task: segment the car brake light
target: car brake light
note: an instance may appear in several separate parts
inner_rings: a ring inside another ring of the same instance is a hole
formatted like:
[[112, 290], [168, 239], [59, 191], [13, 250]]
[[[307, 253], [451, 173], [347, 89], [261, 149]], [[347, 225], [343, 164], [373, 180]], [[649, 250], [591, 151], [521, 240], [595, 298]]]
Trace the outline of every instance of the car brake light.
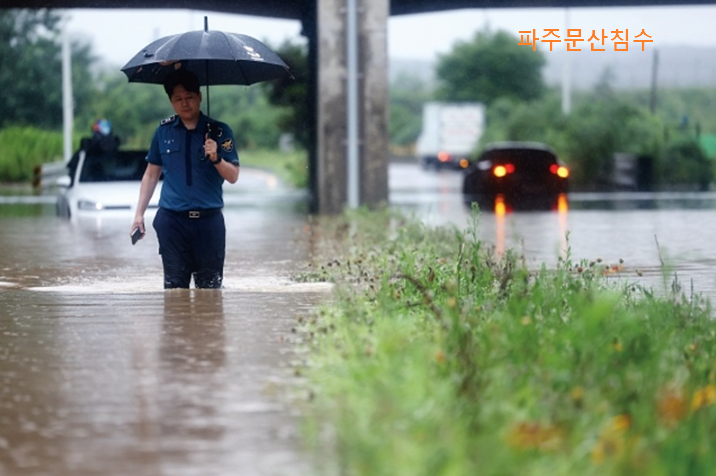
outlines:
[[495, 166], [493, 170], [493, 174], [497, 177], [500, 178], [512, 173], [516, 170], [513, 164], [507, 163], [509, 164]]
[[567, 178], [569, 175], [569, 170], [568, 168], [563, 166], [559, 166], [556, 164], [552, 164], [550, 167], [550, 172], [557, 175], [562, 178]]
[[446, 162], [450, 161], [450, 157], [451, 158], [449, 153], [442, 151], [438, 153], [437, 157], [440, 162]]

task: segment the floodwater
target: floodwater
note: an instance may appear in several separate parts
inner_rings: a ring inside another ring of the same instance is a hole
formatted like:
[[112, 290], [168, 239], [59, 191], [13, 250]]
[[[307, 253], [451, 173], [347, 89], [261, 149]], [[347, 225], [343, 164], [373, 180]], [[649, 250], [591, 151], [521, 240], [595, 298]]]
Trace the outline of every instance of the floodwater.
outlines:
[[[477, 236], [500, 252], [511, 249], [524, 255], [529, 266], [536, 267], [543, 263], [555, 267], [559, 257], [569, 257], [573, 263], [598, 261], [615, 266], [622, 264], [622, 271], [609, 276], [614, 279], [643, 284], [658, 292], [669, 292], [675, 280], [688, 295], [692, 290], [714, 300], [716, 296], [716, 248], [713, 244], [716, 236], [716, 193], [627, 193], [605, 194], [571, 193], [552, 211], [506, 211], [498, 208], [481, 212], [477, 217]], [[469, 208], [463, 204], [461, 195], [462, 173], [452, 171], [424, 172], [414, 164], [394, 164], [390, 170], [391, 203], [431, 225], [445, 225], [468, 229], [472, 227], [473, 217]]]
[[[54, 207], [45, 200], [25, 197], [20, 205], [3, 196], [0, 211], [0, 476], [169, 475], [310, 476], [314, 473], [302, 448], [297, 401], [305, 398], [293, 364], [301, 359], [293, 329], [298, 318], [329, 298], [331, 289], [325, 284], [301, 284], [290, 280], [312, 254], [304, 198], [299, 194], [236, 187], [245, 193], [227, 194], [227, 258], [223, 290], [163, 290], [161, 264], [153, 231], [135, 246], [131, 246], [128, 234], [131, 217], [70, 222], [54, 217]], [[476, 235], [502, 253], [511, 248], [523, 253], [530, 266], [553, 265], [569, 251], [572, 261], [601, 259], [606, 263], [624, 262], [624, 269], [614, 277], [666, 288], [675, 272], [683, 286], [712, 297], [716, 295], [715, 194], [572, 195], [555, 211], [507, 212], [485, 211], [478, 216]], [[431, 225], [470, 226], [471, 216], [460, 195], [461, 174], [452, 172], [424, 172], [413, 164], [393, 164], [390, 168], [391, 203]], [[661, 262], [669, 267], [665, 279]]]
[[300, 199], [287, 195], [264, 199], [232, 197], [225, 213], [228, 240], [224, 290], [163, 290], [161, 263], [153, 230], [134, 247], [127, 236], [132, 217], [71, 222], [54, 217], [54, 207], [45, 205], [0, 205], [0, 445], [0, 476], [40, 475], [67, 476], [98, 475], [312, 475], [302, 450], [295, 401], [305, 400], [295, 368], [298, 336], [292, 331], [298, 319], [330, 296], [328, 285], [294, 283], [289, 278], [311, 251], [303, 230], [307, 222]]

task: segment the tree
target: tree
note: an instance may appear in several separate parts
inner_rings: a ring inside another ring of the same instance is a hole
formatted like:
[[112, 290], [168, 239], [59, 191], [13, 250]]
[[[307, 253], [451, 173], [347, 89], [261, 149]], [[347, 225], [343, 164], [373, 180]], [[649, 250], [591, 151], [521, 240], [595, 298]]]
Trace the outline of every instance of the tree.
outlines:
[[423, 80], [407, 73], [402, 73], [391, 83], [389, 92], [390, 98], [390, 113], [389, 132], [391, 144], [402, 146], [414, 143], [420, 133], [422, 125], [422, 112], [423, 104], [431, 99], [432, 92]]
[[438, 95], [441, 99], [449, 101], [476, 101], [489, 104], [501, 97], [524, 101], [539, 99], [546, 89], [542, 77], [542, 68], [546, 62], [543, 54], [528, 47], [519, 45], [519, 39], [504, 31], [492, 32], [477, 32], [472, 42], [457, 42], [451, 52], [439, 57], [436, 71], [439, 83]]
[[[3, 104], [3, 113], [0, 117], [0, 128], [8, 126], [34, 125], [38, 127], [58, 129], [62, 122], [62, 99], [61, 46], [59, 40], [59, 23], [62, 17], [54, 10], [0, 9], [0, 104]], [[89, 99], [93, 81], [88, 69], [92, 61], [90, 48], [86, 45], [73, 44], [73, 69], [75, 104], [78, 108], [84, 106]]]
[[60, 48], [54, 41], [57, 31], [56, 27], [60, 19], [58, 14], [50, 10], [0, 10], [0, 101], [4, 110], [0, 118], [0, 127], [8, 125], [47, 125], [52, 123], [53, 118], [61, 119], [61, 93], [58, 102], [54, 92], [61, 89], [61, 75], [47, 75], [48, 70], [58, 65]]
[[96, 119], [105, 118], [110, 120], [115, 134], [119, 136], [122, 145], [128, 148], [146, 148], [151, 140], [154, 130], [162, 118], [174, 114], [162, 86], [154, 84], [129, 83], [123, 73], [116, 71], [107, 71], [100, 76], [96, 83], [96, 88], [87, 106], [78, 110], [75, 119], [75, 127], [84, 135], [90, 134], [90, 128]]
[[713, 167], [705, 152], [696, 139], [685, 134], [683, 134], [667, 146], [664, 164], [664, 176], [669, 177], [670, 184], [690, 184], [697, 185], [699, 190], [706, 191], [713, 178]]
[[308, 62], [306, 45], [293, 43], [287, 40], [275, 50], [289, 67], [293, 77], [267, 82], [263, 86], [268, 95], [268, 99], [271, 104], [284, 108], [284, 112], [279, 116], [279, 126], [283, 131], [292, 133], [297, 143], [308, 149], [312, 139], [309, 127], [310, 113], [307, 102], [308, 94]]
[[565, 121], [561, 113], [559, 97], [551, 91], [538, 101], [534, 101], [529, 104], [504, 97], [495, 100], [487, 109], [486, 120], [487, 127], [481, 139], [481, 144], [499, 141], [528, 141], [545, 142], [557, 148], [560, 141], [559, 132], [564, 126]]
[[632, 105], [618, 99], [600, 100], [598, 96], [593, 96], [590, 101], [586, 101], [577, 107], [570, 115], [563, 130], [565, 137], [563, 149], [573, 169], [574, 182], [583, 185], [599, 186], [604, 184], [609, 185], [614, 171], [614, 153], [619, 152], [651, 157], [655, 162], [655, 167], [659, 165], [663, 143], [662, 133], [663, 127], [660, 121], [649, 113], [648, 109]]

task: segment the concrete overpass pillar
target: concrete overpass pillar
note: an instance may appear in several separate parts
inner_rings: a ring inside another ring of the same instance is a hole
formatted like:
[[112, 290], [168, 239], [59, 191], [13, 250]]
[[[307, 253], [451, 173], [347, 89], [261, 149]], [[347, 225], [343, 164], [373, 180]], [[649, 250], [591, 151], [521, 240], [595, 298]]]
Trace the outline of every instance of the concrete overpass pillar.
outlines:
[[[315, 77], [316, 131], [316, 147], [311, 153], [312, 191], [314, 195], [314, 211], [329, 214], [340, 213], [347, 203], [347, 145], [347, 64], [346, 41], [346, 0], [316, 0], [315, 36], [309, 33], [309, 41], [314, 41], [309, 53]], [[389, 13], [389, 0], [358, 0], [359, 125], [359, 136], [360, 204], [373, 207], [388, 201], [388, 83], [387, 24]]]

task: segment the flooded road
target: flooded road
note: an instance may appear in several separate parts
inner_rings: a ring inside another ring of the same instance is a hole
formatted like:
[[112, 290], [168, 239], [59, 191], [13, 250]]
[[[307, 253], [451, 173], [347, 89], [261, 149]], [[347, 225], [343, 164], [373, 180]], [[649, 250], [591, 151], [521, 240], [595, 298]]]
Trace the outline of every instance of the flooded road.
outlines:
[[[70, 222], [54, 217], [54, 207], [42, 200], [0, 203], [0, 461], [0, 476], [169, 475], [309, 476], [313, 474], [301, 446], [300, 417], [291, 401], [301, 389], [291, 364], [298, 358], [294, 328], [297, 319], [330, 297], [328, 285], [293, 283], [289, 277], [307, 261], [312, 249], [305, 230], [308, 222], [303, 195], [286, 192], [268, 193], [253, 190], [227, 195], [227, 258], [223, 290], [163, 290], [161, 263], [153, 230], [134, 247], [127, 236], [131, 217]], [[669, 276], [676, 272], [684, 287], [716, 297], [716, 251], [713, 246], [715, 194], [635, 196], [572, 195], [565, 207], [551, 212], [480, 213], [477, 228], [478, 237], [502, 252], [511, 247], [523, 253], [531, 266], [554, 265], [569, 247], [573, 261], [601, 259], [613, 263], [624, 260], [624, 278], [663, 287], [661, 261], [670, 266]], [[393, 164], [390, 169], [391, 203], [430, 224], [453, 224], [465, 229], [471, 214], [461, 201], [459, 173], [424, 172], [413, 164]]]
[[[477, 230], [479, 238], [501, 251], [512, 249], [524, 254], [530, 266], [539, 266], [542, 262], [554, 267], [560, 256], [565, 257], [568, 249], [573, 262], [601, 260], [605, 263], [617, 264], [624, 259], [624, 271], [620, 273], [621, 279], [638, 281], [657, 290], [670, 287], [675, 274], [685, 291], [692, 289], [709, 297], [713, 301], [716, 297], [716, 248], [712, 245], [716, 232], [716, 193], [706, 193], [600, 194], [572, 193], [558, 210], [550, 211], [521, 211], [496, 213], [493, 209], [479, 214]], [[462, 174], [454, 171], [425, 172], [413, 164], [394, 164], [390, 170], [391, 203], [433, 225], [455, 225], [463, 229], [471, 223], [471, 211], [461, 201]]]
[[0, 249], [0, 476], [33, 475], [311, 475], [302, 448], [293, 398], [299, 397], [292, 363], [296, 358], [295, 321], [330, 295], [327, 285], [291, 283], [290, 276], [306, 259], [309, 248], [303, 234], [307, 219], [297, 199], [283, 195], [283, 200], [262, 202], [235, 197], [225, 212], [228, 236], [225, 290], [163, 290], [161, 263], [153, 230], [135, 246], [130, 245], [127, 219], [96, 220], [74, 223], [55, 218], [52, 206], [29, 217], [6, 210], [1, 218]]

